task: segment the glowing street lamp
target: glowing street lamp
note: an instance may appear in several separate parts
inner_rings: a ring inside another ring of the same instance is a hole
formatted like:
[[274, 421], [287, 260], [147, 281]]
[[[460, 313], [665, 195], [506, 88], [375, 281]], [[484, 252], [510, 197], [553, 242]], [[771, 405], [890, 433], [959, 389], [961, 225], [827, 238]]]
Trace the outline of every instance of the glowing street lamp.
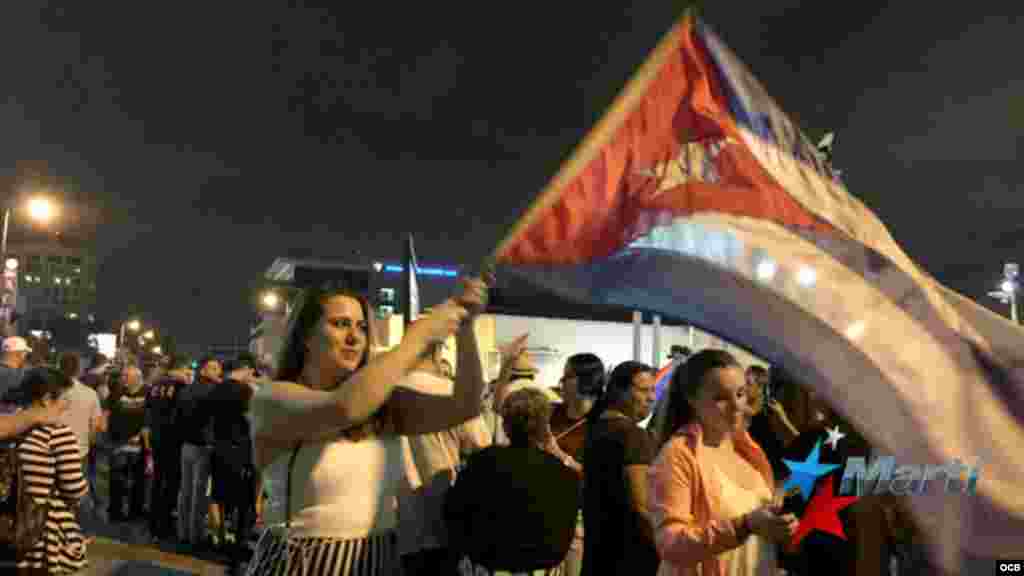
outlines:
[[[28, 206], [30, 217], [35, 220], [43, 222], [47, 221], [51, 219], [55, 210], [54, 206], [50, 200], [44, 197], [35, 197], [30, 200]], [[14, 272], [16, 268], [10, 268], [10, 263], [7, 254], [7, 240], [11, 214], [11, 206], [7, 205], [4, 209], [2, 236], [0, 236], [0, 261], [4, 262], [7, 267], [7, 271]], [[5, 318], [3, 329], [5, 335], [9, 328]], [[8, 303], [4, 304], [12, 307], [16, 305], [12, 302]]]
[[147, 330], [142, 336], [143, 338], [147, 340], [151, 340], [155, 338], [155, 332], [152, 330]]
[[280, 303], [280, 297], [275, 291], [269, 291], [264, 294], [262, 298], [262, 302], [263, 306], [269, 310], [276, 310]]
[[128, 329], [134, 332], [140, 331], [141, 327], [141, 323], [137, 320], [131, 320], [127, 325]]
[[999, 300], [1003, 303], [1010, 305], [1011, 319], [1015, 324], [1019, 324], [1017, 304], [1017, 293], [1021, 290], [1017, 279], [1019, 274], [1019, 266], [1015, 263], [1007, 263], [1004, 267], [1004, 279], [1000, 285], [1000, 290], [989, 292], [989, 296]]
[[157, 355], [161, 355], [162, 353], [162, 349], [160, 346], [156, 346], [152, 348], [152, 352]]
[[37, 197], [30, 200], [28, 206], [29, 213], [32, 219], [42, 222], [46, 222], [52, 218], [55, 211], [54, 205], [48, 198], [42, 197]]

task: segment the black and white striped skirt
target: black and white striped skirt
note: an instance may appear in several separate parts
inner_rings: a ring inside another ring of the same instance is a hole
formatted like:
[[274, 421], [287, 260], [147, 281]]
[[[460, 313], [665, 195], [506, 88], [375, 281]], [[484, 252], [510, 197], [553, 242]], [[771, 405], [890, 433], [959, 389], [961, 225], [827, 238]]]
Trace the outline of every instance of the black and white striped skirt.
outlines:
[[247, 576], [397, 576], [401, 575], [395, 533], [375, 535], [359, 539], [288, 537], [284, 531], [272, 528], [266, 530], [259, 542], [255, 553], [247, 571]]

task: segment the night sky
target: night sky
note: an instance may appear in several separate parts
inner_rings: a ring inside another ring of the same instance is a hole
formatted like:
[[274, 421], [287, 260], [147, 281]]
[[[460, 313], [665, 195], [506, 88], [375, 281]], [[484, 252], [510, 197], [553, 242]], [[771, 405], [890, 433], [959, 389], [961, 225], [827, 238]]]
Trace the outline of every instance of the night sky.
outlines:
[[[587, 3], [559, 9], [560, 3], [357, 3], [357, 12], [346, 3], [232, 3], [94, 3], [7, 2], [0, 13], [4, 92], [0, 97], [0, 175], [11, 175], [18, 160], [45, 160], [52, 174], [74, 180], [77, 189], [69, 232], [95, 238], [100, 260], [99, 313], [110, 321], [135, 311], [189, 348], [244, 340], [252, 314], [249, 289], [276, 256], [347, 258], [354, 251], [397, 261], [403, 233], [414, 231], [421, 263], [473, 262], [489, 251], [593, 124], [682, 9], [679, 2]], [[911, 256], [948, 286], [985, 303], [1006, 259], [1023, 257], [1024, 169], [1017, 160], [1024, 127], [1024, 75], [1012, 61], [1024, 52], [1019, 16], [991, 11], [1023, 10], [1011, 3], [958, 3], [954, 9], [899, 4], [710, 1], [703, 16], [810, 133], [837, 130], [836, 158], [850, 188], [878, 213]]]

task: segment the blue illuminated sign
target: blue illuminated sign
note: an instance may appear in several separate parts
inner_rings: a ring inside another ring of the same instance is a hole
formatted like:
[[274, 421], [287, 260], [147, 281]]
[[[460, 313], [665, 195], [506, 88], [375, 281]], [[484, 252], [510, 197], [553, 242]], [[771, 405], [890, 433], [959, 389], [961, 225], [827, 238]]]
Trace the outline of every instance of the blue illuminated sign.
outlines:
[[[435, 267], [417, 267], [417, 274], [419, 275], [455, 278], [459, 274], [456, 270], [447, 268]], [[403, 272], [403, 266], [399, 265], [389, 264], [383, 267], [383, 271], [391, 273], [399, 273]]]

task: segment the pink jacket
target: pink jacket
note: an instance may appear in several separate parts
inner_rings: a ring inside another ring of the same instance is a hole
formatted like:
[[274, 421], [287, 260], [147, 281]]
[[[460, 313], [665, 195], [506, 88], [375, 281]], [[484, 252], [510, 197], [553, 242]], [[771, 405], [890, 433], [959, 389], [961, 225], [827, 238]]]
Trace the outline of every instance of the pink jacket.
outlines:
[[[738, 519], [720, 517], [720, 492], [718, 483], [706, 476], [706, 469], [702, 461], [702, 431], [699, 424], [694, 423], [678, 433], [664, 445], [649, 473], [650, 487], [650, 510], [654, 523], [656, 548], [662, 561], [658, 576], [725, 576], [725, 564], [715, 557], [740, 545], [737, 533], [740, 527]], [[761, 448], [745, 432], [734, 437], [735, 451], [761, 473], [769, 487], [774, 490], [774, 481], [771, 466]]]

